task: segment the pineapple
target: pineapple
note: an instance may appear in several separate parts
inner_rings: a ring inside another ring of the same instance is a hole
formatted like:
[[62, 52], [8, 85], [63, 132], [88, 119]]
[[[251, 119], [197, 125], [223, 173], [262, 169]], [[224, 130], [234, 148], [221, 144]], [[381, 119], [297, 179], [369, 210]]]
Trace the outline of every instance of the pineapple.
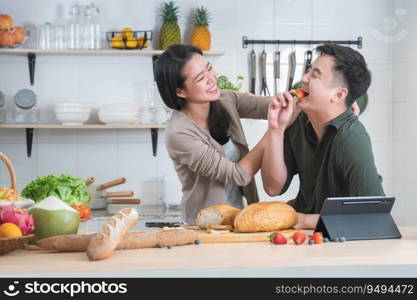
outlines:
[[178, 16], [179, 12], [179, 8], [175, 5], [173, 1], [165, 2], [163, 8], [162, 15], [161, 15], [163, 23], [161, 27], [160, 34], [160, 49], [163, 50], [167, 49], [170, 45], [177, 44], [181, 44], [181, 36], [179, 27], [177, 23]]
[[210, 15], [207, 9], [202, 6], [196, 9], [194, 19], [194, 23], [195, 27], [192, 33], [191, 44], [198, 47], [202, 50], [210, 50], [211, 44], [211, 36], [210, 32], [208, 28], [211, 21], [210, 19]]

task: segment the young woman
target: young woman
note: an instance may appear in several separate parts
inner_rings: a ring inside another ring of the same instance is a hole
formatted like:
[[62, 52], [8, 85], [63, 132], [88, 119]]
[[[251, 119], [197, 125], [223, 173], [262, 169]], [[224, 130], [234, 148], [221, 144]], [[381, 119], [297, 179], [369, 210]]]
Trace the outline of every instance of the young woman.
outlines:
[[213, 67], [203, 56], [201, 50], [195, 47], [186, 45], [173, 45], [166, 50], [157, 61], [155, 68], [155, 75], [159, 91], [165, 104], [173, 110], [171, 120], [167, 123], [166, 138], [166, 145], [182, 185], [182, 214], [185, 221], [190, 224], [195, 224], [195, 218], [200, 209], [219, 203], [225, 203], [239, 208], [243, 207], [243, 195], [248, 204], [259, 201], [253, 176], [260, 168], [264, 145], [263, 139], [249, 152], [247, 142], [239, 118], [266, 119], [269, 104], [273, 97], [260, 97], [249, 93], [221, 90], [217, 87], [216, 80], [217, 74]]

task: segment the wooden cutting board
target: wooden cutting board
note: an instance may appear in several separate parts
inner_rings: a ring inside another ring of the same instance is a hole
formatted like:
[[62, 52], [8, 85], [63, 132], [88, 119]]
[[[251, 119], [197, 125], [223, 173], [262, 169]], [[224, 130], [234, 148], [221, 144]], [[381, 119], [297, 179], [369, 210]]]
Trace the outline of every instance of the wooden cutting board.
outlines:
[[[212, 230], [210, 233], [205, 230], [194, 230], [197, 234], [199, 240], [203, 243], [224, 243], [247, 242], [265, 242], [269, 241], [269, 235], [273, 232], [267, 232], [245, 233], [237, 233], [228, 231], [224, 231], [218, 230], [220, 231]], [[292, 234], [298, 230], [289, 229], [285, 230], [275, 231], [282, 233], [287, 239], [291, 238]]]

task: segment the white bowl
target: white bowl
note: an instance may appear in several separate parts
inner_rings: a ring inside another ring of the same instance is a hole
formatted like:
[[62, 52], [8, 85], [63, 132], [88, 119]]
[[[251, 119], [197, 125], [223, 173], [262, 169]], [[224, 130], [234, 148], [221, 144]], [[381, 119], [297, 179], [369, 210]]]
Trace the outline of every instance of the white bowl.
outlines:
[[91, 112], [55, 112], [56, 117], [58, 121], [62, 123], [64, 125], [81, 125], [89, 119], [90, 113]]
[[60, 113], [67, 113], [65, 112], [74, 113], [90, 113], [91, 109], [89, 108], [79, 108], [73, 107], [75, 108], [66, 107], [68, 108], [56, 108], [54, 109], [55, 113], [59, 112]]
[[90, 109], [91, 108], [87, 105], [82, 103], [74, 103], [60, 102], [62, 103], [57, 103], [55, 104], [55, 108], [86, 108]]
[[136, 122], [138, 118], [138, 114], [134, 113], [107, 113], [99, 112], [98, 115], [99, 120], [103, 123], [110, 124], [130, 124]]
[[106, 106], [100, 107], [98, 111], [101, 112], [124, 112], [139, 112], [139, 106], [137, 105], [110, 105]]

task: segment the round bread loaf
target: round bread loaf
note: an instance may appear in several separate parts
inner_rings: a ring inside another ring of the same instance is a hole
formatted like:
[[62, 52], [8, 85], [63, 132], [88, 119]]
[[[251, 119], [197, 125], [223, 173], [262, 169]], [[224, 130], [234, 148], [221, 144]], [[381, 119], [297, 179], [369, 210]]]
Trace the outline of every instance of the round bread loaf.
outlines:
[[196, 224], [200, 226], [211, 225], [228, 225], [233, 226], [235, 218], [240, 212], [241, 210], [232, 206], [225, 204], [218, 204], [200, 210], [196, 218]]
[[260, 202], [251, 204], [242, 210], [239, 215], [235, 218], [234, 227], [234, 232], [265, 232], [288, 229], [298, 223], [298, 217], [296, 211], [289, 205], [284, 202], [278, 201], [274, 201], [270, 202]]

